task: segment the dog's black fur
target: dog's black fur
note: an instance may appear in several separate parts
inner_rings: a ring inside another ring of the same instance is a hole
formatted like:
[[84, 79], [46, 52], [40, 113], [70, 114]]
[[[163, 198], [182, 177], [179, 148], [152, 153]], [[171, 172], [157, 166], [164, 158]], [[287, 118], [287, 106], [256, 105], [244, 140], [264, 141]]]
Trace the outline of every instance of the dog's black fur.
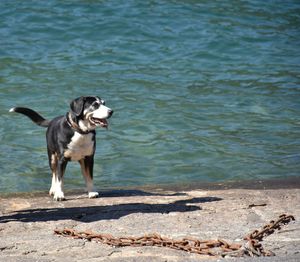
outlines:
[[70, 104], [70, 110], [66, 115], [57, 117], [50, 121], [45, 119], [36, 112], [29, 108], [19, 107], [12, 108], [9, 112], [17, 112], [25, 115], [30, 118], [33, 122], [40, 126], [48, 128], [46, 133], [49, 164], [52, 171], [52, 183], [49, 194], [54, 195], [54, 199], [59, 201], [65, 199], [63, 191], [63, 177], [68, 161], [79, 161], [83, 175], [85, 179], [89, 196], [91, 198], [98, 197], [98, 193], [93, 190], [93, 172], [94, 156], [96, 144], [95, 137], [96, 133], [94, 129], [98, 126], [107, 128], [108, 124], [107, 119], [111, 117], [113, 113], [111, 109], [105, 106], [105, 102], [99, 97], [95, 96], [87, 96], [74, 99]]

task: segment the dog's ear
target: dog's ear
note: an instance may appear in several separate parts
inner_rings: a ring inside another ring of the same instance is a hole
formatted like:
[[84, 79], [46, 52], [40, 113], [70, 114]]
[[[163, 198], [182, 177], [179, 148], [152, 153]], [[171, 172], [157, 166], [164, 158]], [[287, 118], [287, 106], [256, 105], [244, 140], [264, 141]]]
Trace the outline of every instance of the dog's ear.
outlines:
[[85, 100], [85, 98], [84, 97], [80, 97], [75, 99], [70, 103], [70, 107], [72, 111], [77, 117], [81, 115], [83, 111]]

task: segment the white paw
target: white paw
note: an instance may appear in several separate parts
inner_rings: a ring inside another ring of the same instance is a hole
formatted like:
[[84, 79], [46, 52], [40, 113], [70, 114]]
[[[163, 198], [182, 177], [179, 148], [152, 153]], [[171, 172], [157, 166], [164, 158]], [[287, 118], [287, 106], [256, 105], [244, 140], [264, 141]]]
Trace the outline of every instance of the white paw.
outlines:
[[55, 191], [56, 190], [52, 189], [52, 186], [49, 191], [49, 195], [52, 196], [53, 195], [54, 196], [55, 195]]
[[98, 198], [99, 197], [99, 193], [97, 192], [89, 192], [88, 195], [89, 198]]
[[54, 200], [59, 201], [64, 201], [65, 200], [64, 193], [62, 192], [55, 192], [54, 195]]

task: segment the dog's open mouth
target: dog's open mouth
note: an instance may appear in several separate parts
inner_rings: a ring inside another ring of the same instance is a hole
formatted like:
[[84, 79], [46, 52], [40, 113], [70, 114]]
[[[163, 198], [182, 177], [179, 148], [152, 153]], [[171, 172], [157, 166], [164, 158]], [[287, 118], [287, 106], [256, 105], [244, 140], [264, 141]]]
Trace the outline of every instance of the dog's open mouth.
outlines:
[[96, 126], [100, 126], [106, 128], [108, 127], [108, 121], [105, 119], [101, 119], [93, 117], [90, 117], [89, 119], [92, 124]]

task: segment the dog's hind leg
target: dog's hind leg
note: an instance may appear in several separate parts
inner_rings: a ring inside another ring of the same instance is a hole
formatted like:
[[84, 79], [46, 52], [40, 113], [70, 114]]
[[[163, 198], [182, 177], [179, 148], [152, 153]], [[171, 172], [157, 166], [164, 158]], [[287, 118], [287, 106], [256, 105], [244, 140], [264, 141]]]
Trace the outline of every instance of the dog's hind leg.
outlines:
[[68, 162], [63, 156], [60, 160], [55, 152], [52, 154], [48, 152], [49, 157], [49, 161], [50, 167], [52, 171], [52, 182], [51, 187], [49, 193], [51, 195], [53, 195], [54, 200], [58, 201], [62, 201], [65, 200], [64, 194], [63, 191], [63, 176]]
[[49, 162], [50, 168], [52, 172], [52, 180], [51, 187], [49, 191], [49, 195], [51, 196], [55, 194], [56, 188], [56, 177], [57, 163], [58, 159], [56, 154], [52, 154], [49, 152], [48, 151]]
[[85, 180], [89, 198], [97, 198], [99, 195], [99, 193], [94, 190], [93, 179], [93, 168], [94, 160], [93, 156], [88, 156], [83, 159], [82, 158], [79, 162], [81, 166], [82, 174]]

